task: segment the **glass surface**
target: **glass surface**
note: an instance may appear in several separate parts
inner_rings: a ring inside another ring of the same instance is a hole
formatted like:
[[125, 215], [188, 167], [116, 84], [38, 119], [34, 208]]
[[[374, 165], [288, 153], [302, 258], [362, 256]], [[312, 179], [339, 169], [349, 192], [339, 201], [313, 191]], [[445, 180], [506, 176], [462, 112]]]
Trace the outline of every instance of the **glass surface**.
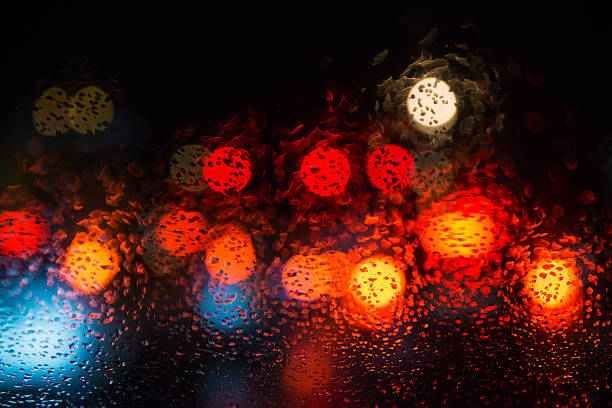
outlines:
[[[170, 8], [156, 23], [111, 8], [94, 12], [80, 34], [75, 11], [28, 10], [19, 42], [9, 46], [0, 132], [0, 406], [328, 407], [421, 406], [610, 406], [611, 329], [610, 324], [610, 269], [612, 172], [607, 71], [594, 52], [605, 37], [602, 27], [577, 11], [545, 21], [543, 11], [493, 10], [383, 2], [369, 7], [292, 5], [236, 8], [217, 4], [205, 13]], [[70, 38], [81, 51], [59, 50], [52, 56], [42, 39]], [[126, 51], [123, 57], [79, 57], [103, 48]], [[592, 56], [593, 61], [576, 60], [575, 50]]]

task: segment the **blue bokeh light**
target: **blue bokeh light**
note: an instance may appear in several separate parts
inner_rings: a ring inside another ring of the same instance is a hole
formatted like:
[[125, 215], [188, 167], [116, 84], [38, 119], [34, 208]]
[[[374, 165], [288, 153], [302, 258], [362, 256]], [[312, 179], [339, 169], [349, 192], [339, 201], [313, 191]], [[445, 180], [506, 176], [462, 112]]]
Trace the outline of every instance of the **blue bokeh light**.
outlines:
[[91, 329], [84, 319], [76, 319], [77, 315], [82, 317], [85, 310], [81, 307], [82, 311], [76, 311], [71, 301], [57, 298], [57, 287], [47, 285], [45, 274], [32, 279], [24, 278], [9, 292], [9, 296], [0, 299], [0, 385], [40, 386], [46, 384], [50, 385], [72, 379], [84, 374], [90, 356], [92, 339], [88, 334]]
[[199, 313], [205, 322], [214, 329], [221, 330], [225, 332], [229, 332], [239, 328], [245, 331], [252, 329], [256, 324], [258, 311], [253, 301], [253, 290], [243, 283], [232, 285], [217, 285], [219, 286], [207, 285], [201, 292], [201, 299], [198, 304]]

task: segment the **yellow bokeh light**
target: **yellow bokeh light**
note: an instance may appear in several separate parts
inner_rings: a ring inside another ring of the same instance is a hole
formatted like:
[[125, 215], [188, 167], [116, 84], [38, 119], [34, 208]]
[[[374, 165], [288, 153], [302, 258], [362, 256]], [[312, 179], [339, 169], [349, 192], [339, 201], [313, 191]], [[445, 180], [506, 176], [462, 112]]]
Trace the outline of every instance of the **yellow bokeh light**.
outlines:
[[87, 234], [80, 231], [73, 240], [65, 253], [63, 262], [60, 269], [61, 276], [76, 290], [82, 293], [89, 294], [94, 294], [100, 292], [113, 278], [120, 271], [120, 260], [118, 252], [107, 243], [103, 243], [98, 240], [94, 234]]
[[97, 131], [102, 131], [106, 129], [107, 125], [111, 123], [114, 117], [114, 105], [112, 100], [108, 94], [96, 86], [88, 86], [77, 91], [70, 101], [70, 125], [72, 129], [81, 134], [95, 133]]
[[579, 300], [581, 294], [582, 282], [578, 275], [577, 268], [573, 259], [552, 259], [546, 258], [537, 262], [535, 266], [531, 268], [524, 278], [525, 292], [534, 304], [545, 310], [560, 310], [573, 305]]
[[249, 278], [255, 270], [257, 261], [255, 252], [251, 238], [248, 233], [238, 226], [233, 224], [228, 224], [221, 227], [218, 227], [211, 231], [211, 240], [206, 252], [205, 264], [211, 277], [228, 285], [234, 284]]
[[364, 308], [366, 312], [390, 308], [402, 300], [406, 286], [406, 280], [404, 272], [405, 267], [390, 256], [373, 256], [362, 261], [353, 268], [349, 284], [349, 292], [353, 300]]
[[192, 192], [197, 192], [205, 190], [208, 186], [203, 174], [204, 162], [211, 152], [200, 145], [191, 144], [183, 146], [176, 150], [170, 161], [170, 177], [184, 190]]
[[54, 136], [58, 134], [65, 133], [70, 129], [69, 112], [69, 99], [66, 91], [58, 87], [53, 87], [45, 91], [35, 102], [32, 115], [33, 123], [38, 133], [48, 136]]

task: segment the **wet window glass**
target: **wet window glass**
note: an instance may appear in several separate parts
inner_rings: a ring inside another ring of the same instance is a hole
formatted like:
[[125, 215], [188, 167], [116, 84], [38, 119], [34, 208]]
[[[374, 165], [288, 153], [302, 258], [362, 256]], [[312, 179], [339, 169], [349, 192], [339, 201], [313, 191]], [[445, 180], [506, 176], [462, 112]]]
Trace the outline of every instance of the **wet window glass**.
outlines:
[[[563, 29], [569, 15], [541, 26], [537, 17], [510, 10], [514, 20], [492, 11], [382, 2], [367, 9], [357, 5], [289, 5], [233, 10], [227, 5], [214, 6], [204, 15], [188, 9], [171, 9], [159, 21], [136, 21], [112, 8], [96, 11], [82, 34], [75, 30], [76, 11], [23, 11], [29, 22], [18, 31], [24, 38], [11, 46], [0, 127], [0, 406], [328, 407], [439, 406], [610, 406], [611, 351], [610, 303], [612, 215], [611, 125], [605, 67], [591, 52], [601, 39], [581, 13], [574, 16], [579, 25]], [[81, 56], [106, 45], [131, 50], [121, 57]], [[81, 47], [80, 52], [48, 49], [63, 44], [56, 37]], [[525, 32], [510, 21], [523, 21]]]

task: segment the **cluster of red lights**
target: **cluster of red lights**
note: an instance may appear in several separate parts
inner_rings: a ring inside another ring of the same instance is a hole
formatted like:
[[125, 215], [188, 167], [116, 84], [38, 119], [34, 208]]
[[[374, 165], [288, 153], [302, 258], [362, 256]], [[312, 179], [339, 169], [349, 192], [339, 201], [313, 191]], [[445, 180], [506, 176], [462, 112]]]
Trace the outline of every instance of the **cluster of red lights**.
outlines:
[[[328, 197], [341, 195], [345, 190], [351, 176], [349, 160], [346, 153], [339, 149], [326, 146], [319, 146], [306, 155], [302, 161], [300, 172], [301, 179], [311, 192], [319, 196]], [[391, 144], [377, 147], [368, 153], [367, 160], [367, 175], [373, 186], [385, 192], [394, 192], [402, 190], [409, 186], [410, 179], [414, 172], [414, 161], [409, 151], [400, 146]]]

